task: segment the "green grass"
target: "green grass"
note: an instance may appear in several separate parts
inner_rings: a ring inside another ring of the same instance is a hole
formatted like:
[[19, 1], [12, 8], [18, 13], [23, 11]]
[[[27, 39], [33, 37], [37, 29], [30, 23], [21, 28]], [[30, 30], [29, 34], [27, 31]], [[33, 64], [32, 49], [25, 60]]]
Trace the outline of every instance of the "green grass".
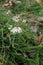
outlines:
[[[28, 19], [28, 20], [35, 16], [42, 16], [43, 18], [43, 7], [42, 7], [38, 4], [34, 2], [32, 4], [32, 1], [30, 0], [30, 4], [29, 5], [25, 3], [27, 3], [27, 1], [29, 2], [29, 0], [24, 0], [20, 0], [23, 2], [20, 4], [18, 4], [14, 6], [10, 9], [11, 11], [14, 15], [14, 17], [17, 13], [18, 15], [21, 14], [21, 20], [17, 23], [14, 21], [12, 21], [12, 16], [5, 14], [6, 10], [7, 11], [9, 10], [6, 8], [0, 8], [0, 62], [3, 61], [5, 62], [4, 65], [43, 65], [42, 58], [43, 60], [43, 40], [42, 43], [39, 45], [34, 46], [33, 43], [35, 43], [37, 37], [37, 33], [35, 33], [31, 32], [30, 28], [30, 24], [28, 23], [24, 23], [23, 24], [22, 19]], [[11, 33], [9, 29], [8, 30], [9, 26], [10, 25], [14, 26], [12, 27], [19, 26], [22, 28], [22, 33], [18, 34], [20, 33], [15, 34]], [[39, 29], [43, 34], [42, 30], [43, 32], [43, 27], [39, 27]], [[3, 1], [2, 0], [3, 3], [0, 2], [1, 5], [5, 2]], [[30, 52], [30, 56], [29, 54]]]

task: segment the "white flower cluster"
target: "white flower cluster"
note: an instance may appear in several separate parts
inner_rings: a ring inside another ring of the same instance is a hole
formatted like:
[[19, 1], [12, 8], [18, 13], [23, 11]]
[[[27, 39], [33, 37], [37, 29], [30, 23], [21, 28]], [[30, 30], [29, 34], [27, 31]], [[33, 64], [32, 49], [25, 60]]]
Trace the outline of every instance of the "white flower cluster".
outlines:
[[16, 33], [21, 33], [22, 31], [23, 30], [19, 27], [15, 27], [11, 30], [10, 30], [13, 34]]
[[13, 29], [11, 24], [8, 29], [10, 30], [10, 32], [14, 33], [12, 34], [21, 33], [22, 31], [21, 27], [14, 27]]
[[13, 16], [12, 19], [13, 21], [18, 22], [19, 22], [20, 18], [20, 16], [18, 14], [17, 16]]

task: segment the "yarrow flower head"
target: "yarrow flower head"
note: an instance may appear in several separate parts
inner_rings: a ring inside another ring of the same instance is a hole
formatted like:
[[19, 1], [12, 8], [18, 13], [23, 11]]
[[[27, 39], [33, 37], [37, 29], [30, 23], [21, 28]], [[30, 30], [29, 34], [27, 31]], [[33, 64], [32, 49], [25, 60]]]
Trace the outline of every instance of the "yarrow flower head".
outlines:
[[19, 20], [20, 16], [13, 16], [12, 19], [13, 21], [18, 22], [19, 22]]
[[15, 27], [10, 30], [12, 33], [21, 33], [22, 31], [23, 30], [19, 27]]

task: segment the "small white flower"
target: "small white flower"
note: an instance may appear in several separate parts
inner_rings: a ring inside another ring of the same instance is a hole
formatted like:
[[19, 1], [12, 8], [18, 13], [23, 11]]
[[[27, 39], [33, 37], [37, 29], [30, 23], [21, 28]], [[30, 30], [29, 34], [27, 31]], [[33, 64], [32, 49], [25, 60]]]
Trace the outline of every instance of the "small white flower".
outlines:
[[22, 22], [26, 23], [27, 20], [25, 19], [24, 18]]
[[19, 26], [18, 29], [18, 33], [22, 32], [22, 30]]
[[19, 17], [21, 16], [13, 16], [12, 20], [16, 22], [19, 22]]
[[9, 0], [10, 6], [12, 6], [12, 2], [10, 1]]
[[21, 3], [21, 1], [16, 1], [16, 3]]
[[11, 1], [8, 2], [11, 3]]
[[11, 30], [10, 30], [13, 34], [16, 33], [21, 33], [22, 31], [23, 30], [19, 27], [15, 27]]
[[11, 14], [11, 11], [9, 9], [6, 14]]
[[12, 33], [16, 33], [17, 31], [17, 27], [14, 27], [11, 31]]

